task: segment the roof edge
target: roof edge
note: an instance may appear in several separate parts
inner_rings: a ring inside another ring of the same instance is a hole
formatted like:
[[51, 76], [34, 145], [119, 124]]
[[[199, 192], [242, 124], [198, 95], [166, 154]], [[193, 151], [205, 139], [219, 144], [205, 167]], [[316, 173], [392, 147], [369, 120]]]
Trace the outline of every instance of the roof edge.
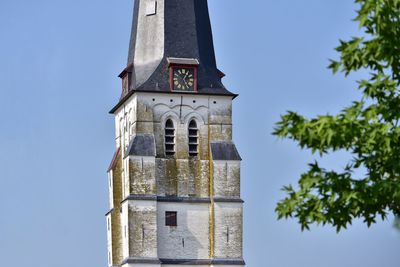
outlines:
[[131, 72], [132, 72], [133, 68], [133, 64], [129, 64], [118, 76], [119, 78], [123, 78], [124, 77], [126, 73]]

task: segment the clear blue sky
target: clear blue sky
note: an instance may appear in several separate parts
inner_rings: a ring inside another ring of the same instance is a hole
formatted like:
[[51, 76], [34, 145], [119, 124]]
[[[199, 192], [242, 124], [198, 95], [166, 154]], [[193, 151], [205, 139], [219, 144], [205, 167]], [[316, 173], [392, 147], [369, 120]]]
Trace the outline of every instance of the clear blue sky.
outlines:
[[[2, 266], [67, 267], [107, 266], [105, 213], [107, 209], [107, 189], [106, 170], [114, 150], [114, 122], [108, 111], [117, 101], [121, 88], [117, 76], [126, 63], [131, 21], [133, 0], [112, 1], [108, 0], [0, 0], [0, 167], [0, 261]], [[302, 233], [295, 221], [277, 221], [274, 209], [276, 202], [284, 195], [279, 191], [283, 185], [295, 182], [312, 157], [309, 152], [299, 150], [293, 142], [278, 140], [270, 134], [280, 114], [289, 109], [310, 115], [337, 111], [359, 96], [355, 89], [355, 75], [346, 80], [342, 75], [333, 76], [326, 68], [329, 58], [335, 58], [334, 48], [338, 43], [338, 39], [357, 34], [358, 26], [350, 21], [355, 15], [355, 6], [350, 0], [245, 0], [209, 0], [218, 65], [228, 76], [223, 80], [229, 89], [240, 94], [234, 105], [235, 141], [244, 159], [242, 170], [242, 194], [245, 201], [245, 259], [249, 267], [398, 267], [400, 260], [400, 233], [393, 229], [391, 220], [368, 228], [358, 221], [352, 228], [338, 235], [329, 227], [313, 227], [311, 232]], [[327, 167], [344, 166], [346, 155], [340, 154], [325, 161]]]

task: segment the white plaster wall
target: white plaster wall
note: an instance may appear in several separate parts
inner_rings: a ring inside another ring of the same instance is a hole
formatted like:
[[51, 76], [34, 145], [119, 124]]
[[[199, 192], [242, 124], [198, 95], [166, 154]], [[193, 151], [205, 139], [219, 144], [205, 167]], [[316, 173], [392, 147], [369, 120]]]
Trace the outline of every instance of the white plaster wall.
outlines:
[[[172, 117], [178, 125], [177, 131], [187, 131], [187, 125], [193, 117], [199, 123], [199, 128], [203, 127], [206, 131], [202, 138], [208, 138], [208, 124], [213, 132], [217, 132], [211, 140], [232, 140], [230, 135], [232, 119], [232, 98], [225, 96], [212, 96], [181, 94], [135, 93], [116, 113], [115, 121], [116, 129], [116, 143], [119, 148], [121, 139], [123, 148], [127, 147], [136, 130], [138, 122], [143, 123], [141, 119], [145, 118], [143, 129], [155, 134], [156, 140], [163, 139], [163, 125], [168, 117]], [[145, 254], [151, 257], [185, 259], [207, 259], [209, 255], [209, 204], [173, 203], [156, 203], [151, 201], [152, 208], [157, 211], [157, 241], [158, 247], [155, 252], [150, 248]], [[242, 203], [216, 203], [216, 254], [218, 258], [242, 258]], [[240, 175], [231, 170], [240, 169], [240, 162], [217, 162], [218, 168], [222, 173], [214, 174], [216, 182], [216, 196], [227, 196], [227, 186], [230, 192], [240, 190]], [[178, 211], [178, 226], [173, 228], [165, 226], [165, 211]], [[122, 221], [122, 227], [132, 224], [128, 220], [128, 205], [124, 203]], [[123, 251], [125, 259], [129, 254], [129, 241], [125, 238], [124, 229], [122, 229], [124, 245]], [[226, 245], [226, 228], [229, 224], [231, 235], [231, 243], [237, 245]], [[138, 264], [126, 264], [127, 267], [140, 266], [152, 267], [160, 265]], [[157, 152], [162, 148], [163, 143], [157, 142]], [[128, 175], [128, 169], [124, 163], [125, 175]], [[125, 192], [127, 188], [129, 183], [125, 181]], [[145, 208], [140, 205], [134, 208]], [[177, 265], [162, 265], [168, 267]], [[229, 167], [220, 169], [224, 165]], [[184, 239], [185, 246], [183, 246], [182, 239]], [[182, 266], [195, 266], [193, 265], [178, 265]], [[145, 110], [147, 113], [141, 117]]]
[[129, 257], [142, 258], [158, 258], [157, 253], [157, 206], [156, 201], [128, 200], [130, 213], [129, 223]]
[[[138, 92], [132, 95], [115, 113], [115, 128], [116, 144], [117, 148], [122, 144], [123, 148], [121, 153], [124, 153], [132, 137], [137, 130], [138, 121], [142, 124], [141, 130], [146, 129], [148, 133], [154, 133], [157, 140], [162, 139], [163, 130], [162, 127], [168, 117], [172, 117], [177, 125], [180, 125], [183, 131], [187, 132], [187, 125], [191, 119], [195, 118], [199, 124], [199, 128], [203, 125], [209, 125], [213, 127], [211, 132], [222, 132], [212, 140], [231, 140], [232, 108], [232, 97], [228, 96], [212, 96], [189, 94], [167, 94]], [[139, 105], [144, 106], [146, 111], [137, 109]], [[157, 142], [158, 148], [158, 152], [160, 147], [160, 142]], [[152, 118], [147, 117], [148, 114], [152, 114]]]
[[214, 165], [214, 192], [216, 197], [233, 197], [240, 198], [240, 161], [213, 161]]
[[123, 244], [123, 259], [129, 257], [129, 229], [128, 224], [129, 226], [129, 220], [128, 215], [129, 215], [128, 211], [129, 207], [128, 202], [124, 202], [122, 205], [121, 221], [121, 225], [122, 229], [121, 229]]
[[109, 206], [110, 210], [114, 208], [114, 204], [113, 197], [114, 197], [113, 192], [113, 172], [111, 169], [108, 173], [108, 182], [107, 180], [109, 191]]
[[[205, 259], [209, 258], [209, 204], [175, 203], [168, 203], [158, 202], [157, 207], [158, 217], [157, 221], [158, 225], [158, 258], [181, 259]], [[177, 227], [165, 226], [165, 211], [177, 211]]]
[[[121, 143], [124, 148], [128, 146], [133, 135], [135, 134], [137, 121], [140, 116], [137, 106], [140, 103], [151, 109], [153, 114], [153, 121], [148, 123], [153, 123], [160, 124], [164, 123], [168, 116], [175, 118], [177, 123], [186, 126], [191, 118], [196, 118], [200, 125], [213, 125], [215, 129], [220, 129], [220, 131], [228, 133], [231, 131], [232, 117], [232, 97], [228, 96], [213, 96], [185, 94], [174, 94], [144, 93], [140, 92], [132, 95], [115, 113], [115, 125], [116, 147], [120, 147]], [[225, 138], [220, 136], [217, 140], [229, 140], [232, 138]], [[154, 129], [160, 129], [155, 126]], [[125, 148], [121, 150], [124, 153]], [[162, 133], [155, 133], [156, 135]]]
[[208, 145], [209, 129], [211, 134], [211, 140], [231, 140], [232, 124], [231, 113], [232, 98], [228, 96], [214, 96], [183, 94], [168, 94], [146, 93], [137, 93], [137, 106], [143, 110], [137, 110], [137, 118], [141, 125], [141, 130], [145, 129], [149, 132], [155, 135], [157, 150], [157, 157], [164, 157], [164, 126], [167, 119], [172, 119], [176, 128], [176, 157], [181, 158], [188, 158], [187, 130], [190, 120], [195, 119], [198, 124], [200, 137], [199, 156], [203, 159], [208, 159]]
[[111, 266], [112, 264], [111, 260], [112, 258], [112, 243], [111, 226], [112, 228], [111, 220], [111, 216], [109, 213], [106, 217], [107, 236], [107, 258], [108, 266]]
[[[118, 109], [115, 113], [115, 125], [116, 147], [119, 148], [122, 140], [122, 146], [127, 147], [131, 138], [132, 138], [133, 132], [134, 123], [136, 122], [136, 114], [137, 110], [136, 106], [137, 96], [133, 94], [125, 103], [125, 104]], [[122, 149], [123, 154], [125, 149]]]
[[122, 187], [123, 185], [122, 192], [122, 199], [123, 199], [127, 198], [130, 194], [130, 187], [129, 189], [130, 181], [129, 163], [129, 159], [128, 157], [124, 159], [123, 160], [123, 182]]
[[[215, 257], [222, 259], [240, 259], [243, 257], [242, 250], [242, 238], [243, 216], [243, 203], [215, 203]], [[228, 230], [229, 232], [229, 237], [228, 234]]]
[[[217, 114], [225, 114], [228, 118], [223, 122], [227, 123], [231, 123], [231, 112], [232, 98], [228, 96], [212, 96], [189, 94], [168, 94], [146, 93], [137, 93], [138, 101], [148, 105], [153, 109], [155, 122], [161, 122], [166, 113], [171, 112], [175, 114], [181, 121], [183, 123], [187, 122], [193, 113], [197, 114], [201, 117], [205, 124], [207, 124], [209, 115]], [[221, 120], [217, 123], [223, 123]]]

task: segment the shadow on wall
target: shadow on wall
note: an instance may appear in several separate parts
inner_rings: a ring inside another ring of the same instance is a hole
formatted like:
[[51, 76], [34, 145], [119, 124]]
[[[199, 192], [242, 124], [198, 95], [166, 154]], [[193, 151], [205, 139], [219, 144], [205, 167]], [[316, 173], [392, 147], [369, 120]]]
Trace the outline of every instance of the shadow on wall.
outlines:
[[[160, 203], [158, 221], [159, 228], [158, 231], [158, 252], [160, 258], [171, 259], [207, 259], [209, 250], [209, 215], [208, 204], [175, 203]], [[166, 226], [166, 212], [176, 212], [176, 226]]]

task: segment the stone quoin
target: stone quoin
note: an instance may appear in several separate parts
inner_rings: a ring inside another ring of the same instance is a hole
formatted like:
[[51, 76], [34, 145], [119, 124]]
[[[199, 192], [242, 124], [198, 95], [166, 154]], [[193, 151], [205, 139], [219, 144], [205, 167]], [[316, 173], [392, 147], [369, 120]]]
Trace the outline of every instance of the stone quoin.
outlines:
[[240, 196], [240, 170], [241, 158], [232, 140], [232, 101], [237, 95], [227, 90], [221, 81], [224, 75], [217, 67], [215, 57], [207, 0], [135, 0], [132, 29], [127, 66], [119, 76], [122, 80], [122, 93], [118, 103], [110, 112], [115, 118], [116, 151], [108, 170], [110, 211], [106, 214], [108, 239], [108, 266], [114, 267], [231, 266], [244, 266], [243, 253], [243, 202]]

